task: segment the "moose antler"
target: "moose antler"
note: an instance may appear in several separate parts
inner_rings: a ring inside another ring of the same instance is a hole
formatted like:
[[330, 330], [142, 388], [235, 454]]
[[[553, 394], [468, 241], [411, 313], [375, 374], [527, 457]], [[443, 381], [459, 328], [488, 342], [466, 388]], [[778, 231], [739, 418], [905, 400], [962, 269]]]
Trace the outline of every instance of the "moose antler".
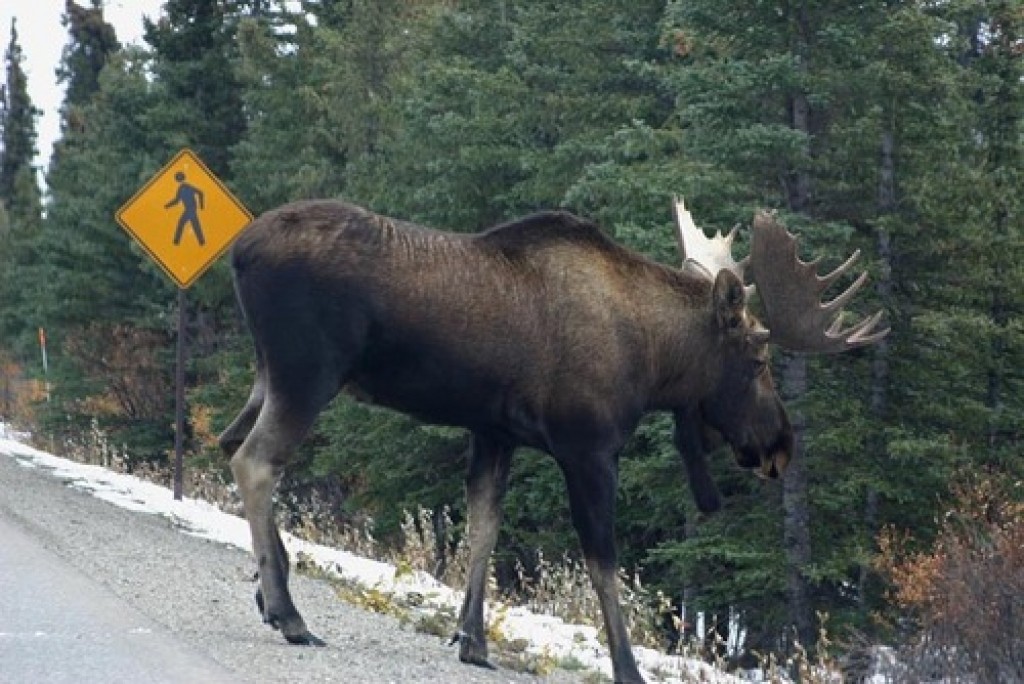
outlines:
[[890, 328], [876, 329], [882, 315], [882, 310], [846, 328], [842, 327], [841, 309], [866, 283], [867, 273], [863, 272], [847, 289], [826, 304], [821, 302], [822, 294], [855, 264], [860, 255], [859, 249], [843, 264], [827, 275], [817, 275], [818, 258], [808, 263], [798, 259], [796, 238], [769, 213], [761, 212], [755, 216], [749, 261], [768, 321], [771, 341], [790, 350], [822, 353], [841, 352], [875, 343], [888, 334]]
[[726, 235], [718, 231], [713, 238], [708, 238], [704, 231], [696, 226], [689, 211], [685, 207], [683, 198], [676, 196], [673, 200], [680, 248], [684, 263], [689, 262], [698, 266], [713, 279], [720, 270], [727, 269], [733, 271], [742, 281], [749, 258], [736, 262], [732, 254], [732, 245], [739, 226], [735, 227]]

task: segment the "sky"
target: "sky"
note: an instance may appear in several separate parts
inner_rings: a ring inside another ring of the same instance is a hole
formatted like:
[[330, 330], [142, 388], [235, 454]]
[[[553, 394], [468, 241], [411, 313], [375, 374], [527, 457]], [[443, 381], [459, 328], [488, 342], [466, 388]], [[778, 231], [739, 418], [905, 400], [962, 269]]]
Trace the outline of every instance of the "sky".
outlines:
[[[176, 501], [170, 489], [136, 477], [73, 461], [27, 446], [27, 436], [10, 432], [0, 422], [0, 458], [14, 458], [21, 466], [34, 468], [112, 504], [144, 514], [162, 515], [174, 520], [183, 534], [191, 534], [251, 551], [251, 540], [248, 526], [244, 518], [224, 512], [209, 502], [184, 497]], [[396, 572], [395, 566], [349, 553], [343, 550], [311, 543], [282, 531], [282, 538], [292, 559], [300, 554], [316, 563], [323, 571], [397, 597], [412, 593], [424, 599], [418, 610], [446, 610], [451, 614], [457, 614], [462, 602], [462, 593], [445, 586], [426, 573]], [[558, 618], [535, 614], [520, 606], [502, 606], [505, 611], [501, 630], [509, 640], [526, 639], [530, 651], [559, 659], [571, 657], [588, 668], [612, 676], [611, 661], [606, 648], [599, 642], [595, 627], [567, 623]], [[649, 648], [633, 647], [642, 672], [652, 684], [681, 684], [688, 681], [699, 681], [711, 684], [750, 684], [753, 680], [734, 677], [697, 660], [666, 655]], [[487, 615], [494, 615], [497, 605], [489, 601]]]
[[[0, 42], [5, 59], [4, 68], [0, 69], [0, 82], [6, 81], [6, 52], [10, 43], [12, 19], [16, 19], [18, 41], [22, 48], [24, 61], [22, 66], [27, 76], [29, 94], [34, 105], [43, 112], [37, 123], [37, 147], [39, 154], [36, 164], [45, 169], [48, 163], [53, 145], [59, 134], [59, 109], [63, 99], [63, 87], [58, 85], [55, 73], [62, 51], [68, 40], [67, 29], [60, 23], [66, 0], [0, 0]], [[143, 16], [154, 18], [159, 16], [163, 0], [105, 0], [104, 5], [104, 17], [114, 28], [118, 39], [123, 45], [142, 44]], [[90, 6], [90, 0], [77, 0], [79, 5]]]

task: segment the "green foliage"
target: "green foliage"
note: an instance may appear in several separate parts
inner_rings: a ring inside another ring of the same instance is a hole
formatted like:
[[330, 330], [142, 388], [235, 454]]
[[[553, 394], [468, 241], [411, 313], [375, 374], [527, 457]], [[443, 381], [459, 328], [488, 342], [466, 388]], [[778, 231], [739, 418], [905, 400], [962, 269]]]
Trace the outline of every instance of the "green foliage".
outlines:
[[[427, 14], [420, 29], [413, 29], [407, 73], [394, 89], [394, 132], [380, 141], [379, 153], [354, 160], [349, 196], [380, 209], [448, 229], [473, 231], [533, 210], [564, 205], [569, 187], [587, 166], [601, 159], [606, 138], [622, 127], [648, 118], [657, 124], [667, 111], [657, 97], [657, 86], [643, 64], [655, 51], [657, 3], [588, 2], [574, 5], [472, 3]], [[597, 209], [596, 205], [579, 206], [587, 214]]]
[[[102, 427], [144, 459], [161, 460], [169, 449], [176, 291], [112, 219], [116, 209], [182, 146], [191, 146], [256, 213], [302, 197], [342, 196], [388, 214], [449, 230], [472, 231], [537, 209], [565, 207], [597, 219], [615, 238], [667, 265], [679, 262], [670, 199], [681, 194], [700, 224], [725, 231], [739, 222], [741, 250], [755, 209], [776, 207], [808, 255], [822, 254], [825, 269], [858, 248], [873, 279], [857, 300], [858, 311], [884, 306], [894, 331], [881, 347], [809, 361], [809, 389], [789, 404], [801, 417], [810, 559], [799, 561], [788, 547], [783, 488], [740, 472], [726, 449], [709, 456], [726, 508], [712, 517], [695, 512], [665, 415], [645, 419], [622, 455], [617, 534], [624, 566], [641, 569], [647, 586], [721, 615], [737, 610], [755, 641], [780, 638], [791, 622], [790, 578], [799, 577], [814, 604], [838, 625], [866, 630], [886, 599], [871, 564], [878, 529], [893, 523], [929, 539], [949, 481], [965, 469], [996, 466], [1019, 479], [1024, 413], [1024, 282], [1021, 21], [1018, 4], [1001, 0], [859, 4], [814, 0], [799, 3], [587, 1], [572, 3], [350, 1], [269, 7], [267, 2], [175, 0], [146, 29], [148, 49], [121, 49], [98, 10], [71, 6], [62, 79], [69, 85], [61, 139], [49, 168], [45, 213], [33, 178], [34, 124], [14, 35], [7, 56], [0, 200], [0, 349], [35, 359], [38, 326], [50, 336], [52, 400], [39, 414], [52, 432]], [[464, 432], [430, 427], [342, 396], [323, 415], [284, 483], [298, 496], [326, 478], [342, 519], [373, 519], [382, 538], [398, 534], [403, 509], [450, 510], [456, 529], [463, 524]], [[223, 259], [189, 292], [189, 448], [199, 461], [224, 469], [214, 439], [244, 402], [252, 374], [252, 348], [233, 301], [229, 269]], [[552, 458], [526, 449], [515, 458], [498, 560], [501, 583], [516, 583], [516, 565], [576, 552], [561, 474]]]
[[[150, 424], [154, 439], [128, 432], [124, 441], [149, 458], [164, 456], [168, 431], [170, 398], [161, 401], [158, 392], [168, 390], [173, 366], [164, 347], [172, 326], [172, 288], [146, 256], [112, 219], [118, 208], [156, 168], [164, 150], [140, 124], [139, 114], [156, 105], [156, 96], [144, 73], [144, 56], [130, 53], [117, 58], [101, 79], [102, 96], [80, 110], [88, 126], [66, 133], [47, 178], [53, 194], [35, 249], [47, 256], [33, 263], [24, 277], [38, 289], [33, 306], [36, 325], [46, 328], [51, 341], [53, 369], [64, 382], [56, 383], [52, 401], [47, 408], [55, 425], [72, 416], [71, 425], [87, 422], [98, 414], [115, 424], [140, 421]], [[131, 407], [111, 396], [121, 381], [131, 384], [139, 366], [153, 369], [152, 381], [147, 387], [135, 387], [131, 393], [158, 399], [147, 408]], [[144, 337], [147, 341], [142, 349], [137, 346]], [[97, 401], [82, 401], [91, 395]], [[146, 355], [143, 362], [136, 352]]]
[[316, 31], [305, 22], [299, 22], [293, 39], [277, 35], [266, 23], [247, 20], [240, 25], [239, 38], [242, 59], [240, 67], [244, 104], [251, 111], [248, 134], [233, 148], [233, 165], [238, 171], [238, 189], [253, 211], [260, 212], [293, 199], [336, 195], [340, 189], [345, 160], [345, 142], [332, 128], [335, 112], [343, 111], [342, 103], [329, 92], [342, 62], [335, 46], [329, 41], [330, 29]]
[[0, 207], [3, 211], [0, 227], [0, 349], [11, 350], [26, 358], [35, 336], [26, 312], [31, 306], [31, 296], [20, 284], [22, 269], [38, 257], [31, 246], [41, 222], [41, 202], [34, 163], [37, 133], [34, 119], [40, 112], [32, 103], [27, 87], [27, 78], [22, 66], [24, 59], [15, 24], [12, 22], [10, 40], [5, 51], [5, 84], [0, 90]]
[[311, 471], [318, 476], [335, 475], [343, 481], [352, 497], [347, 503], [351, 511], [368, 513], [374, 518], [380, 537], [386, 538], [397, 534], [404, 511], [421, 507], [431, 510], [441, 510], [445, 505], [460, 510], [462, 496], [463, 454], [468, 443], [460, 431], [421, 426], [397, 413], [358, 402], [343, 395], [323, 415], [318, 425]]
[[0, 159], [0, 198], [9, 206], [14, 197], [18, 177], [26, 170], [31, 169], [34, 161], [37, 135], [34, 119], [41, 113], [32, 103], [27, 86], [27, 77], [22, 66], [25, 60], [17, 32], [16, 23], [12, 22], [9, 42], [5, 51], [5, 85], [0, 94], [0, 116], [2, 148]]
[[148, 112], [150, 130], [162, 130], [173, 148], [190, 146], [214, 173], [227, 180], [231, 146], [243, 136], [246, 126], [237, 71], [238, 58], [236, 37], [242, 9], [252, 2], [201, 0], [170, 0], [163, 4], [164, 19], [155, 22], [146, 18], [144, 38], [154, 51], [156, 57], [151, 66], [164, 98], [160, 107]]
[[121, 49], [114, 28], [105, 21], [99, 0], [92, 0], [91, 7], [84, 7], [74, 2], [68, 2], [62, 21], [70, 36], [70, 43], [57, 72], [58, 80], [66, 84], [64, 119], [66, 127], [74, 127], [79, 124], [73, 108], [86, 105], [99, 88], [99, 76], [111, 55]]

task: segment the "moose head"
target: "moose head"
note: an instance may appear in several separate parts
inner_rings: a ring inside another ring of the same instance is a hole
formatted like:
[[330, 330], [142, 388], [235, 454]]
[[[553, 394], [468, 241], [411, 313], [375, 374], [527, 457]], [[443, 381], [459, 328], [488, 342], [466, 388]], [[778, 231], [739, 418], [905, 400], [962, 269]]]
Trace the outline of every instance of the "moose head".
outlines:
[[[717, 316], [724, 361], [715, 390], [702, 399], [690, 426], [677, 427], [677, 439], [700, 439], [701, 451], [709, 451], [719, 435], [731, 445], [738, 464], [765, 478], [779, 478], [792, 458], [793, 432], [785, 408], [776, 391], [769, 364], [770, 344], [795, 352], [838, 353], [873, 344], [889, 334], [889, 328], [879, 328], [882, 311], [844, 327], [842, 309], [866, 283], [868, 273], [862, 272], [848, 287], [826, 303], [821, 300], [828, 289], [850, 271], [860, 257], [860, 250], [824, 277], [816, 272], [820, 259], [805, 263], [798, 257], [796, 238], [769, 212], [758, 212], [753, 221], [750, 254], [737, 262], [732, 251], [738, 225], [725, 235], [718, 231], [711, 238], [695, 224], [681, 197], [674, 200], [675, 217], [684, 271], [695, 272], [713, 280], [713, 306]], [[707, 491], [694, 490], [700, 508], [708, 511], [719, 507], [710, 478], [702, 478]], [[756, 295], [763, 309], [763, 321], [754, 316], [747, 306]]]

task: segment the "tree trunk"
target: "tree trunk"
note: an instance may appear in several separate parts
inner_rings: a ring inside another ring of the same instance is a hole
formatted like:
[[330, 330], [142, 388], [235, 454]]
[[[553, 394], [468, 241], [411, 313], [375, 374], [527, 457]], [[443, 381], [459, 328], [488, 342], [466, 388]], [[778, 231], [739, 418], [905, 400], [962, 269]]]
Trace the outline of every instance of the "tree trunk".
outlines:
[[[879, 216], [885, 216], [896, 211], [896, 184], [894, 123], [889, 125], [882, 133], [880, 143], [880, 162], [877, 201]], [[879, 426], [884, 425], [888, 406], [889, 358], [890, 350], [887, 337], [874, 346], [871, 379], [870, 414], [874, 423]], [[876, 247], [880, 265], [876, 288], [876, 292], [884, 308], [890, 311], [893, 297], [892, 268], [893, 253], [889, 233], [884, 225], [878, 225], [876, 235]], [[876, 537], [879, 511], [879, 492], [870, 482], [866, 491], [863, 517], [865, 530], [872, 540]], [[871, 433], [866, 442], [867, 458], [873, 462], [880, 462], [886, 458], [887, 450], [886, 441], [880, 429]], [[871, 571], [869, 563], [862, 563], [859, 569], [858, 586], [858, 598], [862, 612], [867, 611], [870, 603], [867, 599]]]
[[802, 410], [792, 410], [792, 401], [803, 396], [807, 389], [807, 358], [801, 354], [793, 354], [786, 357], [781, 375], [784, 398], [791, 407], [790, 416], [794, 433], [794, 454], [783, 479], [783, 542], [786, 559], [786, 571], [789, 617], [798, 639], [806, 648], [813, 644], [815, 634], [812, 616], [811, 589], [805, 571], [811, 561], [810, 524], [810, 513], [807, 494], [808, 482], [803, 455], [803, 435], [805, 428], [805, 421]]
[[[796, 212], [805, 211], [809, 206], [811, 194], [811, 177], [805, 168], [796, 168], [790, 170], [788, 182], [788, 204], [790, 209]], [[791, 127], [806, 134], [808, 142], [804, 144], [809, 146], [810, 126], [810, 105], [806, 94], [798, 93], [790, 99], [790, 123]], [[805, 150], [806, 154], [809, 158], [809, 150]]]
[[1011, 5], [994, 7], [990, 22], [999, 29], [983, 40], [980, 27], [974, 32], [978, 43], [988, 42], [986, 51], [993, 63], [988, 70], [998, 79], [991, 92], [981, 99], [983, 134], [987, 142], [986, 165], [993, 178], [998, 179], [996, 187], [1003, 190], [992, 208], [991, 243], [993, 254], [990, 316], [994, 329], [990, 347], [991, 366], [988, 372], [986, 405], [989, 410], [988, 443], [991, 448], [997, 447], [1002, 429], [1006, 394], [1012, 391], [1006, 377], [1007, 336], [1013, 309], [1013, 290], [1009, 288], [1004, 274], [1011, 273], [1019, 263], [1020, 237], [1014, 226], [1020, 223], [1012, 218], [1018, 211], [1009, 197], [1019, 197], [1019, 174], [1006, 174], [1005, 169], [1020, 169], [1022, 156], [1019, 133], [1021, 129], [1020, 86], [1021, 81], [1020, 54], [1021, 36], [1019, 15], [1015, 16]]
[[[798, 639], [806, 646], [813, 644], [815, 634], [812, 615], [811, 588], [805, 570], [811, 562], [810, 513], [807, 494], [808, 480], [803, 457], [803, 436], [805, 428], [805, 419], [802, 411], [794, 407], [793, 403], [806, 395], [808, 370], [806, 357], [801, 354], [786, 355], [783, 367], [781, 390], [790, 407], [790, 416], [794, 434], [794, 453], [783, 481], [783, 541], [785, 553], [789, 617]], [[810, 204], [811, 178], [804, 159], [799, 167], [791, 169], [788, 186], [789, 208], [795, 212], [805, 212]], [[806, 158], [810, 157], [810, 104], [806, 93], [799, 92], [790, 97], [790, 126], [806, 135]]]

